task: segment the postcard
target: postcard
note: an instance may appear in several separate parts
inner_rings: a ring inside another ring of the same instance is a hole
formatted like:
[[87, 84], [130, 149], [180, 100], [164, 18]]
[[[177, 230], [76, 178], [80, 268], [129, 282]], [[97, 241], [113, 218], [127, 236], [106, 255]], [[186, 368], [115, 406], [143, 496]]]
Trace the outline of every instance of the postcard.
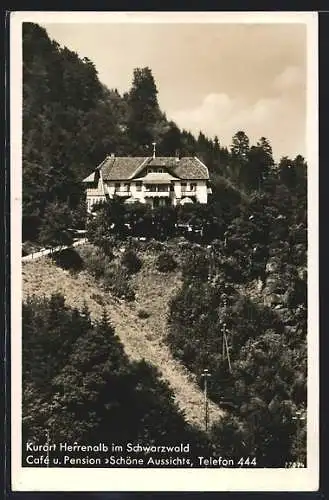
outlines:
[[319, 485], [318, 208], [318, 119], [317, 14], [313, 12], [16, 12], [10, 16], [11, 343], [11, 456], [12, 490], [20, 491], [316, 491]]

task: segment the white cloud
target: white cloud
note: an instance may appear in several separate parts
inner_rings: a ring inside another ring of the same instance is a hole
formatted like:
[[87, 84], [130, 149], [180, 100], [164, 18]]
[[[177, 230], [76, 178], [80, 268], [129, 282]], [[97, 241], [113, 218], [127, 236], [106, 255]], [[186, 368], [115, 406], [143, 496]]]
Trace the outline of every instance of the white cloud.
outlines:
[[301, 68], [297, 66], [288, 66], [274, 79], [273, 83], [273, 87], [278, 90], [286, 90], [297, 87], [297, 86], [301, 86], [305, 79]]
[[260, 137], [265, 136], [272, 142], [275, 157], [287, 154], [295, 155], [297, 148], [296, 139], [300, 137], [300, 129], [295, 126], [296, 114], [293, 109], [294, 103], [284, 97], [262, 98], [255, 102], [251, 103], [243, 99], [233, 98], [224, 93], [217, 94], [213, 93], [206, 96], [199, 105], [191, 109], [184, 109], [173, 111], [167, 114], [180, 126], [196, 134], [201, 130], [210, 137], [218, 136], [222, 145], [230, 146], [232, 137], [239, 130], [245, 131], [249, 137], [252, 144], [255, 144]]

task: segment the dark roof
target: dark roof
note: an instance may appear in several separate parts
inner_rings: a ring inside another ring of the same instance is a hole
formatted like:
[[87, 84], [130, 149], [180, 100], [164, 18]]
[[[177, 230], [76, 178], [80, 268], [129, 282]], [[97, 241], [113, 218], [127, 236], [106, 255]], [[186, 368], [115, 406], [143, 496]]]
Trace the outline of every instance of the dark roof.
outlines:
[[209, 175], [207, 167], [197, 158], [189, 157], [183, 157], [177, 162], [173, 172], [178, 177], [182, 179], [209, 179]]
[[157, 157], [153, 158], [153, 157], [149, 159], [148, 165], [151, 166], [165, 167], [169, 168], [173, 167], [178, 163], [176, 157]]
[[101, 168], [102, 175], [104, 180], [124, 180], [128, 179], [147, 158], [143, 157], [107, 157], [103, 163], [97, 168]]
[[126, 180], [135, 176], [142, 170], [144, 166], [162, 166], [167, 167], [171, 174], [182, 179], [209, 179], [209, 175], [207, 167], [196, 158], [192, 157], [182, 157], [178, 161], [176, 157], [158, 157], [154, 158], [150, 157], [113, 157], [109, 156], [99, 165], [98, 169], [100, 169], [104, 180]]

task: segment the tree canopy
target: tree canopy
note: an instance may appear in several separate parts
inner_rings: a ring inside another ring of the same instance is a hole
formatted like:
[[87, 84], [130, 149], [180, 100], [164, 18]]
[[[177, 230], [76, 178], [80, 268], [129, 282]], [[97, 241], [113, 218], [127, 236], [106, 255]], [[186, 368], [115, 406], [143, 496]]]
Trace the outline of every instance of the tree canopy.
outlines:
[[[74, 52], [50, 39], [45, 29], [34, 23], [24, 23], [23, 30], [23, 240], [38, 240], [41, 223], [54, 211], [46, 209], [49, 204], [63, 204], [71, 212], [75, 224], [83, 224], [83, 219], [75, 215], [85, 197], [82, 181], [108, 154], [150, 156], [152, 152], [152, 143], [156, 141], [158, 154], [172, 156], [198, 156], [208, 167], [213, 188], [213, 203], [221, 203], [216, 187], [223, 179], [235, 185], [235, 189], [248, 193], [265, 188], [264, 184], [274, 169], [272, 150], [269, 140], [261, 136], [256, 145], [251, 145], [247, 134], [241, 130], [234, 134], [230, 149], [221, 146], [220, 137], [209, 138], [201, 130], [196, 138], [190, 131], [179, 128], [159, 107], [157, 86], [150, 67], [134, 68], [131, 89], [121, 96], [116, 89], [108, 89], [99, 80], [96, 68], [88, 58], [81, 58]], [[299, 156], [295, 159], [283, 158], [278, 167], [279, 176], [288, 188], [297, 189], [305, 180], [305, 160]]]

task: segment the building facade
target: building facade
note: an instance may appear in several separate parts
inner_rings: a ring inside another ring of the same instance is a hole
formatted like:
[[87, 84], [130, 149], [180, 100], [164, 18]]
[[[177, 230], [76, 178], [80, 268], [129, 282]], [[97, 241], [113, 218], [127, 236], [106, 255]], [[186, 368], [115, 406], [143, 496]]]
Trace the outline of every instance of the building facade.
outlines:
[[103, 200], [117, 196], [121, 198], [127, 203], [139, 202], [148, 204], [152, 207], [163, 206], [174, 206], [181, 204], [197, 202], [206, 204], [210, 193], [208, 168], [196, 157], [185, 157], [181, 158], [173, 157], [116, 157], [112, 155], [107, 157], [88, 177], [83, 180], [86, 187], [87, 210], [91, 212], [92, 206]]

